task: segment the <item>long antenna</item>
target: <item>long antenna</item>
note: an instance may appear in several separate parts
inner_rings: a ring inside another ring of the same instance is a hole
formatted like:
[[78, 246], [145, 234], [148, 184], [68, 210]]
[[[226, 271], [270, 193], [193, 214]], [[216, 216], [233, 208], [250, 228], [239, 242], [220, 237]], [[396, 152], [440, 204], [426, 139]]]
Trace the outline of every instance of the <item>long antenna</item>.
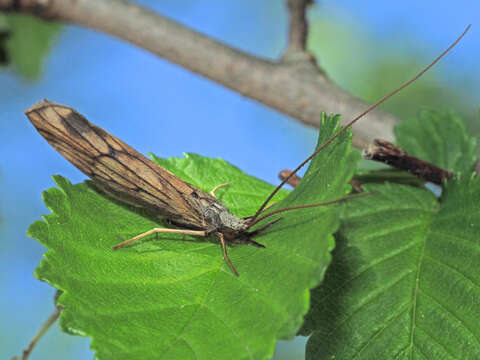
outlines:
[[276, 214], [288, 211], [299, 209], [309, 208], [314, 207], [325, 206], [353, 199], [372, 195], [377, 193], [377, 191], [372, 191], [370, 192], [363, 192], [358, 194], [348, 195], [344, 197], [335, 200], [319, 203], [308, 204], [302, 205], [293, 206], [285, 208], [275, 210], [257, 218], [254, 222], [253, 222], [248, 225], [252, 226], [260, 222], [266, 218]]
[[431, 68], [445, 55], [461, 40], [471, 27], [470, 23], [461, 35], [444, 51], [432, 62], [415, 76], [385, 96], [369, 107], [363, 112], [352, 120], [322, 145], [305, 160], [282, 181], [268, 197], [252, 218], [250, 220], [249, 227], [256, 223], [259, 215], [265, 208], [270, 201], [289, 179], [294, 175], [308, 162], [320, 152], [357, 121], [365, 115], [396, 94], [408, 86], [415, 81]]

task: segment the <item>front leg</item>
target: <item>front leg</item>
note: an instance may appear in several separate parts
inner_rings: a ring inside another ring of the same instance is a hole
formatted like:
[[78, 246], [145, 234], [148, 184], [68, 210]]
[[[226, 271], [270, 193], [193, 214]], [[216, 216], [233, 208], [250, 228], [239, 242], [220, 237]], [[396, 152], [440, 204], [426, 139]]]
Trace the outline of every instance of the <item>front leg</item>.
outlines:
[[210, 192], [211, 195], [216, 198], [215, 193], [218, 189], [229, 186], [229, 183], [223, 183], [225, 184], [221, 184], [214, 187]]

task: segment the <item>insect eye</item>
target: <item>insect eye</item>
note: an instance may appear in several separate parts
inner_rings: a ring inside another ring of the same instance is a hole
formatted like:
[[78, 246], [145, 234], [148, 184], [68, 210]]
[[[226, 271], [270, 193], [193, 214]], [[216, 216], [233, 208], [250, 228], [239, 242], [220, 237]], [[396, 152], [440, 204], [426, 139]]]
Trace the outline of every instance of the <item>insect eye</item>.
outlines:
[[192, 197], [198, 199], [199, 197], [199, 196], [194, 190], [191, 194]]

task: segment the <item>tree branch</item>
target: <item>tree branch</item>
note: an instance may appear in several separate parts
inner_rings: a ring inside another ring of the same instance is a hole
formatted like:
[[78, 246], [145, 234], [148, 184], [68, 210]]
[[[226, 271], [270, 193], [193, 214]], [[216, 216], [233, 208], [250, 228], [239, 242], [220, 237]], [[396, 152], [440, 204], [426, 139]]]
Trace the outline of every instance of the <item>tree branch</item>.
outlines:
[[287, 62], [306, 60], [314, 64], [316, 64], [314, 57], [306, 51], [306, 47], [308, 32], [308, 23], [306, 17], [307, 9], [309, 5], [313, 4], [313, 0], [288, 0], [287, 3], [290, 16], [288, 43], [288, 45], [283, 56], [282, 61]]
[[[0, 10], [28, 13], [46, 19], [76, 24], [105, 32], [136, 45], [270, 107], [293, 117], [310, 126], [319, 127], [320, 112], [341, 113], [345, 122], [353, 118], [367, 107], [366, 103], [336, 85], [312, 62], [305, 66], [305, 60], [300, 67], [297, 62], [287, 61], [274, 62], [256, 57], [230, 47], [138, 5], [122, 0], [0, 0]], [[393, 140], [392, 129], [395, 121], [394, 117], [380, 110], [374, 110], [365, 117], [360, 125], [354, 125], [355, 145], [363, 147], [377, 137]], [[309, 1], [300, 1], [290, 0], [291, 18], [290, 42], [287, 53], [303, 51], [305, 46], [306, 31], [305, 10]]]

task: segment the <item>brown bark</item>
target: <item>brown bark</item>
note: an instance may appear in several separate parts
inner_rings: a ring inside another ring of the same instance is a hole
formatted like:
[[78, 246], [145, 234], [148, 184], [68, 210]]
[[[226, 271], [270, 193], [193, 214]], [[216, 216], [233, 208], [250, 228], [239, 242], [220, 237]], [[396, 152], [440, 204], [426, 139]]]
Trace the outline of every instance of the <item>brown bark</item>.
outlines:
[[[138, 5], [122, 0], [0, 0], [0, 10], [21, 12], [33, 14], [41, 18], [76, 24], [105, 32], [152, 52], [170, 61], [292, 117], [310, 126], [318, 127], [321, 112], [342, 114], [345, 123], [367, 108], [368, 104], [334, 84], [315, 64], [314, 58], [305, 51], [305, 41], [308, 29], [305, 17], [305, 11], [310, 1], [302, 0], [289, 0], [288, 4], [291, 14], [289, 45], [282, 60], [275, 62], [250, 55], [206, 36], [187, 27]], [[362, 147], [372, 142], [374, 137], [393, 139], [392, 129], [395, 121], [393, 116], [380, 110], [376, 109], [363, 118], [361, 124], [354, 125], [355, 144]]]
[[452, 172], [441, 168], [433, 164], [413, 156], [409, 154], [402, 149], [384, 140], [376, 139], [373, 144], [366, 149], [363, 154], [364, 158], [381, 162], [413, 174], [424, 180], [440, 185], [442, 185], [445, 180], [450, 178], [454, 175]]

